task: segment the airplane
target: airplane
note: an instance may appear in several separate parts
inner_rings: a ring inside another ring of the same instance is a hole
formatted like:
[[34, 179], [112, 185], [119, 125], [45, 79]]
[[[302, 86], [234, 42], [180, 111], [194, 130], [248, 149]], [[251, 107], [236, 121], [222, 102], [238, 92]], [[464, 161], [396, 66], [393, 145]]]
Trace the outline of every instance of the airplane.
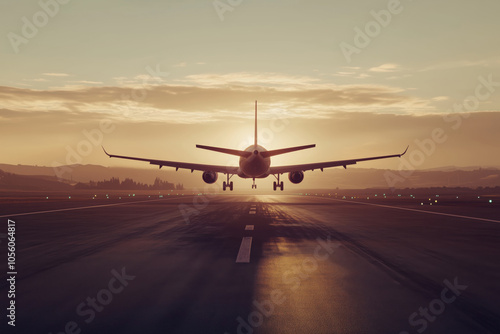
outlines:
[[257, 139], [257, 101], [255, 101], [255, 124], [254, 143], [242, 151], [233, 149], [200, 145], [196, 145], [197, 148], [209, 150], [231, 155], [239, 156], [239, 166], [233, 166], [213, 165], [168, 161], [110, 154], [102, 147], [105, 153], [111, 158], [118, 158], [142, 161], [146, 161], [153, 165], [158, 165], [160, 169], [164, 166], [179, 168], [184, 169], [195, 170], [203, 172], [202, 177], [203, 181], [209, 184], [215, 183], [218, 178], [218, 173], [225, 174], [227, 178], [223, 183], [222, 187], [224, 192], [228, 187], [231, 192], [233, 189], [233, 182], [229, 180], [235, 175], [246, 179], [253, 178], [252, 190], [257, 188], [255, 181], [256, 178], [265, 178], [272, 174], [277, 180], [273, 182], [273, 189], [275, 192], [278, 188], [283, 192], [284, 186], [283, 181], [280, 181], [280, 176], [288, 172], [288, 180], [294, 184], [298, 184], [304, 180], [304, 171], [319, 169], [342, 166], [346, 169], [348, 165], [353, 165], [358, 162], [396, 157], [401, 157], [407, 152], [408, 146], [402, 154], [397, 154], [356, 159], [331, 161], [325, 162], [280, 166], [271, 166], [271, 157], [282, 154], [315, 147], [315, 144], [272, 150], [267, 150], [258, 144]]

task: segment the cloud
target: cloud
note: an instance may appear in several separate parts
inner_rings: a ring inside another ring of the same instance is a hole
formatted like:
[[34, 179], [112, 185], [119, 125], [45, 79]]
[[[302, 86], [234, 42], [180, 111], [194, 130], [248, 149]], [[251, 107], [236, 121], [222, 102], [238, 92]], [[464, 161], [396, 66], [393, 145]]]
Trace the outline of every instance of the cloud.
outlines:
[[23, 79], [24, 81], [37, 82], [47, 82], [48, 80], [44, 78], [36, 78], [34, 79]]
[[[22, 111], [51, 110], [66, 110], [70, 112], [92, 112], [107, 113], [115, 117], [136, 120], [148, 120], [179, 121], [183, 112], [187, 121], [209, 119], [205, 117], [190, 118], [196, 113], [211, 114], [216, 118], [218, 114], [239, 118], [239, 112], [251, 110], [251, 104], [258, 98], [262, 109], [281, 113], [290, 117], [301, 117], [305, 115], [312, 118], [320, 118], [337, 111], [360, 111], [406, 113], [412, 111], [432, 108], [425, 101], [405, 94], [405, 90], [397, 87], [370, 85], [332, 85], [305, 83], [302, 89], [276, 86], [270, 87], [257, 85], [254, 81], [252, 85], [223, 85], [203, 86], [158, 84], [143, 86], [138, 88], [124, 87], [100, 87], [72, 86], [61, 89], [41, 90], [7, 87], [0, 87], [0, 102], [6, 108]], [[279, 81], [275, 76], [270, 82]]]
[[457, 68], [474, 67], [490, 67], [497, 68], [500, 64], [500, 58], [496, 57], [492, 58], [472, 60], [451, 60], [444, 62], [434, 64], [423, 68], [419, 70], [421, 72], [439, 70], [445, 70]]
[[319, 79], [306, 76], [293, 76], [270, 72], [261, 73], [243, 72], [234, 72], [236, 73], [221, 74], [211, 73], [205, 74], [189, 75], [185, 77], [185, 79], [178, 80], [178, 82], [192, 85], [203, 86], [222, 86], [235, 85], [258, 86], [284, 86], [293, 89], [298, 87], [302, 87], [314, 84], [317, 85], [321, 82]]
[[64, 73], [63, 73], [42, 73], [42, 75], [56, 77], [67, 77], [71, 75]]
[[389, 63], [378, 66], [370, 68], [369, 71], [374, 72], [386, 73], [387, 72], [393, 72], [398, 71], [400, 66], [397, 64]]
[[96, 85], [103, 84], [103, 82], [97, 81], [90, 81], [84, 80], [80, 80], [78, 81], [71, 81], [69, 82], [74, 83], [87, 84]]
[[[292, 76], [269, 72], [265, 73], [237, 72], [238, 73], [216, 74], [212, 73], [192, 75], [166, 83], [164, 79], [153, 78], [147, 75], [129, 78], [121, 77], [113, 78], [118, 82], [118, 86], [88, 86], [103, 84], [96, 81], [71, 81], [69, 85], [41, 90], [0, 86], [0, 102], [3, 108], [23, 112], [31, 112], [56, 110], [62, 112], [88, 114], [94, 113], [117, 119], [128, 121], [154, 121], [174, 123], [200, 123], [226, 119], [245, 119], [252, 116], [253, 100], [259, 100], [262, 118], [277, 114], [283, 117], [296, 118], [327, 118], [337, 112], [365, 112], [398, 114], [429, 113], [436, 112], [432, 104], [433, 100], [424, 100], [411, 95], [409, 90], [394, 86], [366, 84], [346, 85], [339, 85], [323, 82], [319, 79], [306, 76]], [[345, 69], [342, 75], [350, 75], [349, 69]], [[359, 71], [353, 67], [350, 71]]]
[[446, 101], [450, 99], [448, 96], [437, 96], [431, 99], [434, 101]]

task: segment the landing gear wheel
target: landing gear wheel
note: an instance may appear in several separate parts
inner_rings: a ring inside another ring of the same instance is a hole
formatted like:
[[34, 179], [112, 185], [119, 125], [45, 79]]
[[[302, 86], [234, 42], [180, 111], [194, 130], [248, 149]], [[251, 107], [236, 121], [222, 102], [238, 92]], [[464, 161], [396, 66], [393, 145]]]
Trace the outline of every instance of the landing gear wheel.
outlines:
[[232, 181], [229, 183], [229, 187], [230, 191], [233, 191], [233, 182]]
[[226, 187], [227, 187], [226, 181], [223, 181], [223, 191], [226, 191]]
[[278, 175], [273, 175], [276, 177], [277, 181], [278, 182], [274, 181], [273, 184], [273, 190], [276, 191], [279, 187], [282, 192], [284, 188], [284, 184], [282, 180], [280, 183], [280, 174], [276, 174]]

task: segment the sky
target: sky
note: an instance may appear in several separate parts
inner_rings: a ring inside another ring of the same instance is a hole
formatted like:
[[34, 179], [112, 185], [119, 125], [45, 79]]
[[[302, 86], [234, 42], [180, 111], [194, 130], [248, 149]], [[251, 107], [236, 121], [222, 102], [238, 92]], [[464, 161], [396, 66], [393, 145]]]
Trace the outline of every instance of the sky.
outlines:
[[[415, 169], [439, 168], [445, 166], [500, 166], [499, 144], [500, 140], [500, 44], [498, 40], [500, 3], [496, 0], [464, 1], [395, 0], [385, 1], [178, 0], [76, 1], [61, 0], [23, 1], [3, 0], [0, 6], [0, 70], [0, 163], [54, 166], [74, 163], [153, 168], [146, 163], [107, 158], [101, 150], [101, 144], [111, 153], [177, 161], [237, 165], [237, 158], [194, 148], [196, 144], [242, 149], [253, 142], [253, 104], [259, 100], [259, 143], [268, 149], [316, 143], [316, 148], [273, 158], [273, 165], [324, 161], [400, 153], [410, 144], [405, 160]], [[365, 162], [357, 167], [401, 169], [401, 159]]]

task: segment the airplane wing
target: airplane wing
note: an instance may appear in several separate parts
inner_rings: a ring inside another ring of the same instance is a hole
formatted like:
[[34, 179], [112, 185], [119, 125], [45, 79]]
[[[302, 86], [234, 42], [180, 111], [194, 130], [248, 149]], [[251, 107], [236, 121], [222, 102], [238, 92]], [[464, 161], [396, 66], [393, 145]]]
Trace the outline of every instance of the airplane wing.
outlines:
[[217, 165], [211, 165], [191, 163], [177, 162], [171, 161], [150, 159], [134, 157], [117, 155], [110, 154], [103, 148], [104, 152], [111, 158], [118, 158], [149, 162], [150, 164], [159, 166], [159, 168], [164, 167], [162, 166], [175, 167], [177, 171], [177, 169], [188, 169], [192, 171], [196, 170], [201, 171], [206, 171], [217, 172], [227, 174], [237, 174], [238, 170], [238, 167]]
[[389, 158], [396, 157], [401, 157], [408, 151], [408, 146], [403, 153], [399, 154], [380, 156], [364, 158], [347, 160], [343, 160], [324, 162], [303, 164], [282, 166], [270, 167], [270, 174], [279, 174], [298, 171], [303, 171], [319, 169], [341, 166], [343, 166], [345, 169], [347, 165], [353, 165], [357, 163], [357, 162], [373, 160]]

